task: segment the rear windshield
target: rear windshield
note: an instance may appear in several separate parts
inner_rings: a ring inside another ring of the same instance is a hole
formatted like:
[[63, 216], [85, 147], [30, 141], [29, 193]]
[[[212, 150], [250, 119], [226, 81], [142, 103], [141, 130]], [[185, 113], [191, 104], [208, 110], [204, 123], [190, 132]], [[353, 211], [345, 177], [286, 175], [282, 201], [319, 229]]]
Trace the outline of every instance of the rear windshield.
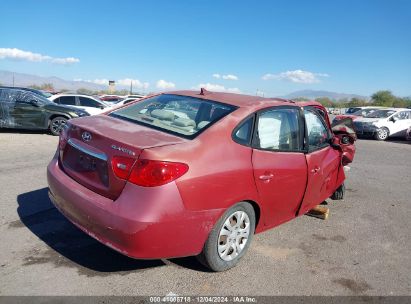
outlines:
[[109, 114], [110, 116], [126, 120], [187, 138], [193, 138], [206, 129], [211, 125], [236, 109], [236, 107], [230, 105], [219, 103], [214, 101], [184, 96], [167, 94], [163, 94], [134, 103], [129, 106], [115, 111]]

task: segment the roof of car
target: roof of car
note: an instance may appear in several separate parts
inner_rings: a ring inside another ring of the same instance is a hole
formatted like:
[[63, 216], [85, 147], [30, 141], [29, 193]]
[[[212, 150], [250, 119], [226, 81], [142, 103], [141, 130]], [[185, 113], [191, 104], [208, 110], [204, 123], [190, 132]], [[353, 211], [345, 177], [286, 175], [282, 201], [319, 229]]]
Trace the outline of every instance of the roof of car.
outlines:
[[197, 98], [206, 99], [212, 100], [240, 107], [257, 107], [263, 105], [268, 106], [273, 105], [291, 104], [295, 104], [295, 102], [290, 100], [278, 98], [268, 98], [257, 96], [247, 95], [234, 93], [220, 92], [213, 92], [202, 89], [201, 91], [197, 90], [198, 91], [190, 90], [176, 91], [166, 92], [166, 94], [171, 94], [188, 96]]
[[51, 96], [51, 99], [55, 99], [59, 97], [66, 96], [73, 96], [84, 97], [94, 99], [98, 101], [101, 101], [99, 100], [93, 96], [89, 95], [79, 94], [66, 93], [62, 93], [60, 94], [56, 94]]

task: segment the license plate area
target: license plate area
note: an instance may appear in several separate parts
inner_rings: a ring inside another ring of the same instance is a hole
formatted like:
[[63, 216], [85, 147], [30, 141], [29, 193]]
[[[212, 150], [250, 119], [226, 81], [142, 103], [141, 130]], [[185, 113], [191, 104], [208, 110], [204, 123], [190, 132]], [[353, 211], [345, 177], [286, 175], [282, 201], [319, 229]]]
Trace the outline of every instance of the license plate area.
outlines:
[[79, 149], [76, 145], [72, 145], [69, 143], [66, 147], [62, 157], [63, 168], [69, 169], [69, 176], [71, 171], [76, 179], [80, 178], [82, 180], [88, 183], [95, 184], [102, 184], [106, 187], [109, 187], [109, 182], [107, 160], [95, 156], [88, 152], [83, 148]]

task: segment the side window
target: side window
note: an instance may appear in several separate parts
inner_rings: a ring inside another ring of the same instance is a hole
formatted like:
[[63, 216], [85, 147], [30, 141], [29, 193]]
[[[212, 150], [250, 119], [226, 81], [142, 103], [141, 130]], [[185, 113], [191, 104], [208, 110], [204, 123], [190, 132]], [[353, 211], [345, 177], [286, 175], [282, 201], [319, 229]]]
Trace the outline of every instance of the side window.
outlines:
[[328, 145], [329, 134], [328, 130], [323, 121], [318, 115], [315, 111], [305, 109], [304, 112], [307, 130], [309, 150], [315, 150], [324, 147]]
[[75, 98], [75, 96], [63, 96], [59, 98], [59, 104], [68, 105], [76, 105]]
[[411, 118], [410, 116], [410, 112], [408, 111], [402, 111], [395, 115], [399, 120], [404, 120], [409, 119]]
[[248, 145], [250, 144], [251, 134], [253, 126], [254, 121], [254, 117], [251, 117], [244, 122], [236, 129], [234, 135], [233, 133], [233, 138], [235, 142], [236, 142], [243, 145]]
[[57, 98], [52, 101], [55, 103], [60, 104], [60, 98]]
[[82, 106], [98, 108], [100, 107], [100, 104], [96, 101], [92, 99], [84, 97], [79, 97], [81, 107]]
[[280, 108], [267, 111], [260, 114], [258, 118], [257, 129], [255, 140], [255, 146], [262, 149], [277, 151], [299, 151], [300, 147], [299, 124], [298, 125], [299, 109], [282, 109]]

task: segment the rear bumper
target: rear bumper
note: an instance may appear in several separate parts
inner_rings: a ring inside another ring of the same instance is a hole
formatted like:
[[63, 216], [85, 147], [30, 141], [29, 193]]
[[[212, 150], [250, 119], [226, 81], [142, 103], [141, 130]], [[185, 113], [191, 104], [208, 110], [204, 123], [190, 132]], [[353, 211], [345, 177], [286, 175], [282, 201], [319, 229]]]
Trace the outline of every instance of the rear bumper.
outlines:
[[225, 210], [221, 209], [216, 209], [200, 211], [190, 211], [185, 208], [175, 182], [160, 187], [146, 188], [131, 184], [127, 184], [119, 198], [113, 201], [86, 188], [65, 174], [58, 164], [56, 156], [48, 166], [47, 175], [49, 186], [49, 196], [56, 208], [74, 224], [89, 235], [106, 245], [123, 254], [133, 258], [152, 259], [178, 257], [196, 255], [200, 253], [209, 233], [217, 220]]

